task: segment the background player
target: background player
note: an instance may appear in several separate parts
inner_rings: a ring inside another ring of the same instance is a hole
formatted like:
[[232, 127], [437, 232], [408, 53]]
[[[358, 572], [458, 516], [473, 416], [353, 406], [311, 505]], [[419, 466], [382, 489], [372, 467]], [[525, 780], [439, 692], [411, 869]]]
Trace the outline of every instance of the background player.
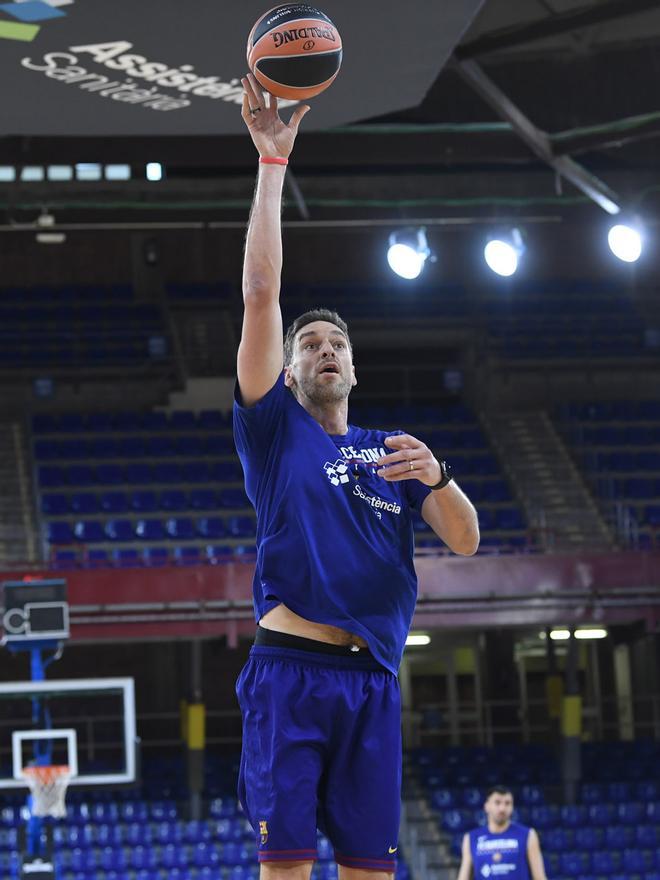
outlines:
[[538, 836], [534, 829], [511, 821], [514, 805], [512, 792], [507, 787], [497, 785], [488, 790], [484, 807], [487, 819], [486, 826], [476, 828], [464, 835], [462, 847], [462, 860], [457, 880], [505, 877], [509, 880], [530, 880], [546, 880], [545, 869]]

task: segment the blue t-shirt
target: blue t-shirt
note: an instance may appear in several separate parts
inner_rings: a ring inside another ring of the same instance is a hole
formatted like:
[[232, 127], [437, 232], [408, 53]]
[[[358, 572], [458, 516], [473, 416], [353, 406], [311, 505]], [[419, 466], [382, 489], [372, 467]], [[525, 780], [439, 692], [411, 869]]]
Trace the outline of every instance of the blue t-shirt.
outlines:
[[414, 547], [411, 508], [419, 510], [430, 489], [417, 480], [388, 483], [376, 474], [375, 460], [390, 451], [383, 443], [389, 432], [368, 430], [350, 425], [346, 435], [330, 435], [297, 401], [285, 385], [282, 373], [273, 387], [254, 407], [243, 408], [237, 385], [234, 413], [235, 444], [244, 469], [246, 492], [257, 512], [257, 560], [253, 587], [256, 620], [281, 603], [300, 616], [315, 622], [336, 626], [364, 638], [375, 657], [395, 675], [398, 669], [416, 603], [417, 581], [413, 561]]
[[474, 869], [474, 880], [489, 880], [489, 878], [506, 878], [506, 880], [530, 880], [530, 875], [527, 857], [527, 845], [530, 829], [520, 824], [512, 822], [505, 831], [498, 833], [491, 833], [486, 826], [469, 831], [469, 840]]

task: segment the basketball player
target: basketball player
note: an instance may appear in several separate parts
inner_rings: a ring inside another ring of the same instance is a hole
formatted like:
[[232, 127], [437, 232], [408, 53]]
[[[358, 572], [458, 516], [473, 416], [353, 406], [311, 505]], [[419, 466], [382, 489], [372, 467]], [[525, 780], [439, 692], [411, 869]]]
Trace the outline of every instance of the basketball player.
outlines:
[[256, 832], [262, 880], [308, 880], [317, 854], [317, 826], [325, 832], [333, 845], [342, 880], [382, 878], [394, 871], [399, 823], [401, 762], [400, 705], [397, 674], [416, 599], [411, 510], [416, 509], [455, 553], [470, 555], [476, 551], [479, 538], [475, 509], [423, 441], [409, 435], [363, 430], [347, 423], [347, 399], [356, 379], [347, 327], [337, 314], [321, 309], [298, 317], [284, 338], [279, 298], [282, 255], [280, 219], [285, 166], [307, 106], [297, 109], [287, 125], [280, 119], [275, 98], [267, 102], [253, 75], [244, 78], [243, 116], [261, 161], [246, 243], [243, 282], [244, 313], [234, 413], [235, 442], [244, 469], [246, 490], [257, 511], [257, 558], [254, 586], [257, 639], [236, 686], [243, 717], [243, 744], [238, 797]]
[[487, 817], [487, 825], [475, 829], [464, 835], [462, 846], [462, 860], [457, 880], [505, 877], [509, 880], [539, 880], [547, 880], [538, 836], [535, 830], [511, 821], [513, 809], [513, 795], [507, 787], [498, 785], [491, 788], [487, 793], [484, 809]]

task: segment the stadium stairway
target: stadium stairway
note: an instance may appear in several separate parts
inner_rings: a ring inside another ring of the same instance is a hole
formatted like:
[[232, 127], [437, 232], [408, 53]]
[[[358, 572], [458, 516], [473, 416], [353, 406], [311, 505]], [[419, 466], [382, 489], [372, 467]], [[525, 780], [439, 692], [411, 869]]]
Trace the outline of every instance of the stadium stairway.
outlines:
[[528, 412], [484, 414], [483, 421], [510, 483], [514, 487], [531, 526], [539, 531], [539, 541], [549, 550], [559, 551], [613, 546], [614, 541], [583, 480], [554, 426], [543, 409]]
[[28, 460], [26, 443], [21, 426], [17, 423], [7, 422], [0, 424], [0, 499], [0, 564], [10, 564], [18, 562], [34, 562], [37, 557], [36, 536], [37, 532], [30, 480], [31, 465]]

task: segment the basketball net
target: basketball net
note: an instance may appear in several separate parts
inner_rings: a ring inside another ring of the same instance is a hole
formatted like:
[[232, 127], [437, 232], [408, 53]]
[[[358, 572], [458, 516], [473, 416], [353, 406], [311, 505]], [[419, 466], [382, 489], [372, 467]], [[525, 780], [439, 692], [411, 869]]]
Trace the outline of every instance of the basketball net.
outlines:
[[30, 789], [33, 799], [31, 813], [35, 816], [40, 817], [49, 816], [60, 818], [66, 815], [65, 797], [71, 774], [69, 766], [61, 765], [50, 765], [46, 766], [30, 766], [23, 768], [23, 774]]

